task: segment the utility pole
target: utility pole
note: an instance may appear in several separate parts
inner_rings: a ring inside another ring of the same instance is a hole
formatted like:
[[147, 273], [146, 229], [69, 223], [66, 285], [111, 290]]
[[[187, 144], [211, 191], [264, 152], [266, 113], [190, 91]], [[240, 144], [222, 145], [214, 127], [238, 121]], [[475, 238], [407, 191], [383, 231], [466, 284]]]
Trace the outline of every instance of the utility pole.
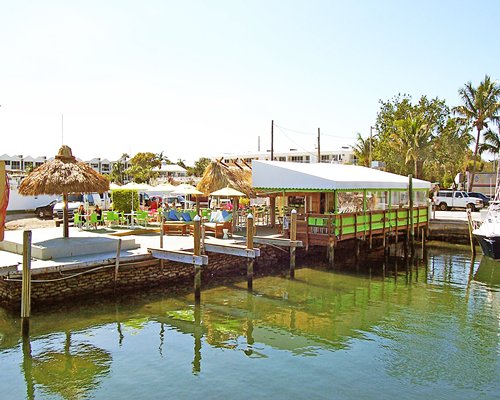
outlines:
[[369, 147], [369, 168], [373, 167], [372, 166], [372, 134], [373, 126], [370, 126], [370, 130]]
[[271, 161], [275, 160], [274, 159], [274, 155], [273, 140], [273, 134], [274, 124], [274, 120], [272, 120], [271, 127]]
[[320, 163], [321, 161], [320, 143], [320, 128], [318, 128], [317, 146], [317, 155], [318, 161], [316, 162]]

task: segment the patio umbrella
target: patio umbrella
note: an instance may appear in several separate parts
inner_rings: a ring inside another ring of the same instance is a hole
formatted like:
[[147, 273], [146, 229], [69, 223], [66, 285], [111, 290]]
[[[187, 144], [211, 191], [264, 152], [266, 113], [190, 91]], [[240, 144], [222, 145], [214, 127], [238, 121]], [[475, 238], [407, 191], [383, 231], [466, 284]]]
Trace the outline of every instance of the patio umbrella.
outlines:
[[69, 235], [68, 212], [67, 202], [69, 193], [90, 193], [94, 192], [103, 193], [109, 191], [109, 180], [104, 176], [97, 172], [88, 165], [82, 162], [77, 161], [73, 155], [70, 147], [63, 145], [54, 159], [43, 164], [32, 171], [28, 176], [24, 178], [19, 188], [20, 195], [39, 195], [43, 194], [56, 195], [62, 194], [64, 203], [63, 235], [66, 239]]
[[187, 187], [177, 187], [172, 193], [172, 194], [179, 195], [203, 195], [204, 193], [198, 190], [194, 187], [189, 187], [185, 186]]
[[211, 196], [232, 197], [240, 197], [245, 196], [245, 194], [235, 189], [228, 187], [225, 188], [221, 189], [214, 192], [210, 193]]
[[237, 199], [239, 197], [245, 196], [245, 194], [235, 189], [228, 187], [221, 189], [211, 193], [209, 194], [212, 196], [229, 197], [233, 199], [233, 230], [237, 229], [236, 228], [238, 217], [238, 207], [239, 207]]
[[[182, 184], [177, 187], [175, 191], [172, 192], [172, 194], [177, 195], [194, 195], [196, 199], [196, 210], [198, 214], [199, 212], [199, 201], [198, 197], [199, 195], [203, 195], [204, 193], [196, 189], [194, 186], [186, 184]], [[184, 209], [186, 206], [186, 202], [184, 202]]]
[[197, 185], [197, 189], [207, 194], [229, 186], [243, 193], [248, 197], [255, 197], [255, 192], [252, 186], [252, 177], [251, 170], [245, 166], [230, 166], [217, 161], [212, 161], [207, 167], [200, 181]]

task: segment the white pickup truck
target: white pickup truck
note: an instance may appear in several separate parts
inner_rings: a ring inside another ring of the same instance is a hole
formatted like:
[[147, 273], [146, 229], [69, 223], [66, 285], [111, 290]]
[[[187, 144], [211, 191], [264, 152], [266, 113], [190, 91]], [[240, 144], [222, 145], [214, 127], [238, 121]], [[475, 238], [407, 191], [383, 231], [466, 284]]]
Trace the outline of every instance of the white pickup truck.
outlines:
[[482, 199], [475, 197], [470, 196], [464, 191], [441, 190], [436, 192], [433, 198], [433, 202], [435, 206], [440, 210], [445, 211], [454, 208], [470, 209], [471, 211], [475, 211], [484, 207]]

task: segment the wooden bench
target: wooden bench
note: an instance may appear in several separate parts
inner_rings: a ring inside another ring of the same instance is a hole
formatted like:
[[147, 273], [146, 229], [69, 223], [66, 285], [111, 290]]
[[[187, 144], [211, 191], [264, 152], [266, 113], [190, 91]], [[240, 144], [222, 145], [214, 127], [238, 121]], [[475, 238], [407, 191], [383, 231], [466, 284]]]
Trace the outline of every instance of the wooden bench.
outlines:
[[228, 229], [229, 234], [232, 234], [232, 221], [228, 221], [226, 222], [205, 222], [203, 225], [206, 233], [207, 232], [214, 232], [215, 237], [218, 238], [222, 238], [223, 236], [223, 229]]
[[175, 221], [164, 221], [163, 224], [163, 232], [164, 234], [173, 233], [179, 233], [183, 235], [187, 234], [188, 232], [189, 227], [193, 225], [194, 224], [189, 222]]

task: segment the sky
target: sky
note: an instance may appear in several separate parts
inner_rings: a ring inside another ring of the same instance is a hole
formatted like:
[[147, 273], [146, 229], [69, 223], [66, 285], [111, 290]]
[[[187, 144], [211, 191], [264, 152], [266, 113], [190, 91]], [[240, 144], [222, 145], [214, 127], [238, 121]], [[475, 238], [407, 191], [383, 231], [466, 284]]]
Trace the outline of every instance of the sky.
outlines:
[[500, 13], [500, 1], [421, 0], [417, 1], [222, 0], [60, 1], [0, 0], [0, 154], [32, 156], [54, 156], [62, 144], [70, 146], [75, 156], [84, 160], [98, 157], [115, 160], [125, 153], [132, 156], [139, 152], [162, 153], [172, 161], [184, 160], [189, 166], [201, 157], [219, 157], [225, 154], [258, 152], [259, 138], [261, 152], [271, 149], [271, 121], [274, 120], [274, 152], [292, 149], [314, 153], [320, 127], [321, 150], [335, 150], [355, 144], [357, 132], [367, 138], [380, 108], [379, 100], [388, 100], [399, 93], [410, 94], [415, 102], [423, 95], [444, 99], [450, 107], [460, 104], [458, 91], [468, 80], [477, 86], [486, 74], [500, 81], [500, 50], [497, 18]]

